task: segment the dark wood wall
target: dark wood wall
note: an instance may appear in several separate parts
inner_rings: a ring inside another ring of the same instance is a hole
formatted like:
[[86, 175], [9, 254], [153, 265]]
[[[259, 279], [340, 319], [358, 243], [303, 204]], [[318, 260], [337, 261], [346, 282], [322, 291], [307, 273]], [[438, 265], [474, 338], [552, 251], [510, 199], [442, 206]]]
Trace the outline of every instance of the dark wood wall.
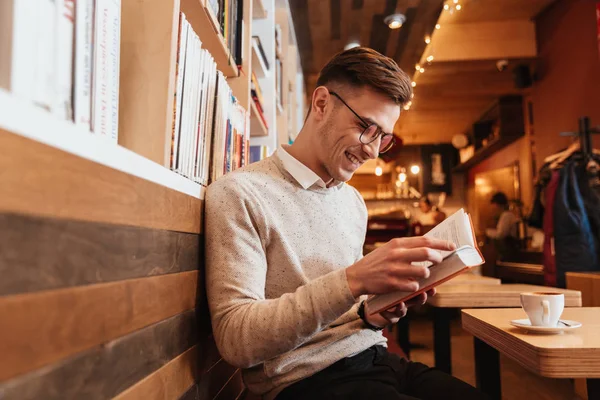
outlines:
[[0, 189], [0, 396], [1, 400], [54, 399], [237, 399], [244, 389], [239, 371], [221, 359], [212, 337], [203, 281], [202, 200], [198, 199], [25, 138], [0, 130]]

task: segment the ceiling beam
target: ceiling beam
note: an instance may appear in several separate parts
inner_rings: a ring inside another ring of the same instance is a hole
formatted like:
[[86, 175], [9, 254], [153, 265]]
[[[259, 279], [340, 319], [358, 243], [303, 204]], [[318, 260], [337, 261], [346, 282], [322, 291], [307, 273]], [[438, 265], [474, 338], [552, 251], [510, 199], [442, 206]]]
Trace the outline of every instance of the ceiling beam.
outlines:
[[512, 20], [508, 21], [493, 21], [457, 24], [446, 24], [434, 32], [431, 45], [427, 49], [424, 59], [432, 54], [435, 62], [495, 59], [524, 58], [535, 57], [537, 54], [534, 22], [529, 20]]

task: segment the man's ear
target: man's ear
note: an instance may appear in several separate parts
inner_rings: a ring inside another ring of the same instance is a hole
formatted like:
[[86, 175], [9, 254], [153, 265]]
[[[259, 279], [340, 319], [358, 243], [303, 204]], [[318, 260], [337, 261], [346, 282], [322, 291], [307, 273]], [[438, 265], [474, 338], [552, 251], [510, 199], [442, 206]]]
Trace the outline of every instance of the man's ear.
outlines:
[[320, 86], [315, 89], [312, 96], [311, 112], [318, 121], [322, 120], [327, 113], [328, 109], [331, 105], [331, 97], [327, 88], [323, 86]]

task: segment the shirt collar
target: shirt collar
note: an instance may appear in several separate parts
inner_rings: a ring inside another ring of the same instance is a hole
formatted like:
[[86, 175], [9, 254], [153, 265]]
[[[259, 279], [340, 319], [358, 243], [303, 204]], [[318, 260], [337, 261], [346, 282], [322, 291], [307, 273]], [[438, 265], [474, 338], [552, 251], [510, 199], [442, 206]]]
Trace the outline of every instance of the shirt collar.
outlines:
[[315, 185], [321, 188], [327, 188], [327, 184], [312, 170], [286, 151], [287, 145], [281, 145], [278, 149], [277, 153], [286, 171], [305, 189], [307, 189]]

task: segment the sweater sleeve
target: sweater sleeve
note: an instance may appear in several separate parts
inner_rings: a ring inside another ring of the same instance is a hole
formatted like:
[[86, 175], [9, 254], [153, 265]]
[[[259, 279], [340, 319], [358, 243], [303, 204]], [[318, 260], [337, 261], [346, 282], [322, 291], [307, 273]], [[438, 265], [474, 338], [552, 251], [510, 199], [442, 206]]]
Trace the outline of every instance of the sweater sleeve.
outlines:
[[310, 281], [293, 292], [274, 299], [265, 299], [265, 284], [268, 265], [265, 250], [268, 241], [267, 232], [258, 201], [235, 180], [224, 177], [209, 187], [206, 195], [205, 232], [206, 254], [206, 277], [207, 293], [215, 341], [223, 358], [236, 367], [248, 368], [296, 348], [348, 311], [356, 302], [348, 286], [345, 267]]

